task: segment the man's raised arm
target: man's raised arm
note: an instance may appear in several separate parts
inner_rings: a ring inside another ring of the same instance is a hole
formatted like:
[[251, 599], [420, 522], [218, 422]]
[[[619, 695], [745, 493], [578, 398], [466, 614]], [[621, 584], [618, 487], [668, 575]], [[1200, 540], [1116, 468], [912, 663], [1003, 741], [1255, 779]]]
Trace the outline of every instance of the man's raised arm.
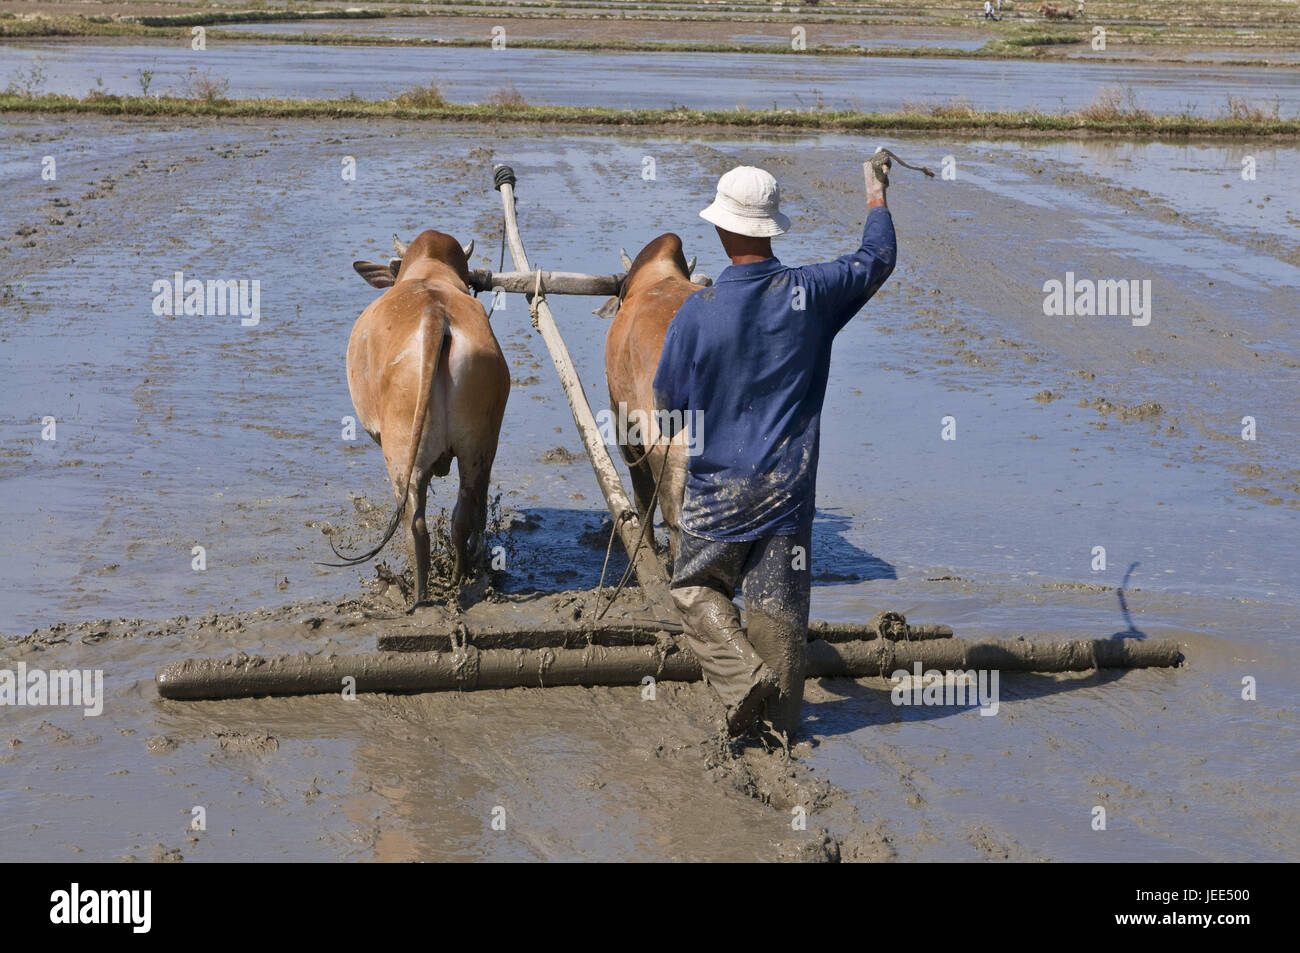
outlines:
[[860, 246], [855, 252], [840, 257], [832, 262], [808, 267], [817, 290], [830, 305], [832, 331], [836, 333], [867, 303], [893, 271], [896, 261], [896, 238], [891, 214], [886, 201], [890, 163], [886, 156], [863, 163], [866, 184], [867, 214]]

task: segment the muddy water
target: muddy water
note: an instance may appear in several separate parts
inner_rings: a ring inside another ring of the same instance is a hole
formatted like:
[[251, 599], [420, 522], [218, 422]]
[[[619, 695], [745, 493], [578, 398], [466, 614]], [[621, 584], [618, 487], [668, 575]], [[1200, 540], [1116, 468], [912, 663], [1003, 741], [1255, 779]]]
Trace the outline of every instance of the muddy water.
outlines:
[[[402, 124], [124, 122], [8, 117], [0, 147], [0, 175], [31, 182], [6, 210], [1, 268], [0, 570], [7, 581], [0, 631], [17, 633], [71, 619], [190, 617], [191, 622], [84, 625], [6, 647], [4, 664], [103, 667], [109, 701], [98, 720], [62, 709], [4, 709], [0, 822], [6, 856], [273, 858], [814, 857], [825, 825], [848, 857], [919, 859], [999, 857], [1289, 859], [1299, 856], [1288, 752], [1295, 750], [1297, 429], [1295, 296], [1300, 280], [1294, 149], [1255, 149], [1256, 180], [1241, 180], [1242, 149], [1195, 145], [1009, 144], [915, 139], [886, 143], [911, 161], [955, 160], [955, 182], [894, 176], [901, 265], [882, 294], [839, 338], [825, 416], [814, 554], [814, 616], [859, 621], [886, 607], [955, 626], [963, 637], [1145, 635], [1183, 640], [1190, 665], [1182, 670], [1004, 678], [1001, 713], [893, 707], [884, 680], [811, 684], [804, 728], [816, 742], [787, 786], [714, 760], [716, 706], [703, 688], [670, 689], [650, 704], [632, 689], [184, 704], [157, 701], [150, 676], [178, 654], [368, 650], [348, 628], [396, 608], [361, 595], [356, 571], [320, 569], [326, 523], [368, 540], [388, 493], [377, 449], [341, 439], [340, 419], [351, 412], [341, 362], [348, 328], [374, 293], [349, 270], [351, 259], [386, 255], [388, 234], [436, 226], [479, 242], [478, 265], [495, 265], [499, 223], [486, 169], [507, 160], [520, 172], [520, 220], [537, 265], [603, 272], [661, 230], [677, 229], [707, 272], [724, 262], [696, 212], [720, 172], [740, 161], [766, 165], [782, 178], [795, 227], [778, 249], [787, 260], [825, 259], [850, 247], [860, 226], [858, 162], [876, 143], [842, 137], [759, 139], [532, 132]], [[579, 450], [564, 399], [519, 297], [493, 318], [515, 378], [494, 484], [517, 521], [500, 532], [509, 557], [499, 602], [475, 611], [549, 617], [566, 607], [531, 593], [595, 585], [602, 560], [599, 495], [587, 464], [547, 450]], [[1152, 319], [1044, 317], [1042, 283], [1066, 274], [1152, 281]], [[154, 316], [152, 283], [179, 270], [192, 277], [261, 280], [261, 319]], [[585, 301], [552, 302], [598, 406], [603, 325]], [[790, 831], [789, 805], [814, 806], [808, 835]], [[208, 807], [208, 832], [186, 833], [192, 805]], [[39, 181], [41, 156], [58, 157], [58, 181]], [[1239, 700], [1244, 675], [1260, 679], [1260, 701]], [[1093, 806], [1108, 807], [1109, 831], [1090, 830]], [[495, 806], [507, 808], [508, 834], [490, 830]], [[1257, 418], [1259, 440], [1240, 440], [1245, 414]], [[355, 183], [338, 174], [343, 155], [358, 159]], [[957, 441], [940, 439], [943, 416], [956, 417]], [[44, 416], [57, 418], [57, 440], [39, 439]], [[193, 545], [207, 550], [206, 572], [191, 569]], [[641, 180], [643, 156], [656, 158], [657, 180]], [[1106, 569], [1093, 571], [1093, 546], [1106, 547]], [[451, 501], [450, 487], [434, 484], [434, 506]]]
[[1172, 45], [1140, 46], [1124, 45], [1112, 47], [1104, 51], [1093, 51], [1088, 44], [1082, 44], [1078, 50], [1065, 51], [1064, 55], [1072, 59], [1082, 60], [1099, 59], [1139, 59], [1184, 61], [1194, 63], [1226, 63], [1246, 61], [1264, 61], [1270, 66], [1300, 64], [1300, 50], [1252, 46], [1227, 46], [1214, 49], [1192, 49]]
[[36, 63], [45, 71], [44, 91], [83, 95], [102, 80], [105, 93], [139, 94], [141, 70], [153, 70], [152, 93], [183, 90], [191, 73], [229, 80], [229, 95], [237, 97], [381, 97], [434, 80], [451, 101], [483, 102], [512, 83], [533, 103], [622, 107], [767, 108], [842, 108], [876, 111], [896, 110], [906, 102], [948, 102], [958, 89], [960, 98], [981, 109], [1076, 109], [1091, 102], [1103, 86], [1130, 88], [1141, 106], [1159, 113], [1219, 114], [1231, 96], [1278, 106], [1285, 117], [1300, 113], [1300, 86], [1293, 69], [1280, 68], [1153, 64], [936, 60], [885, 58], [862, 59], [753, 54], [632, 53], [600, 54], [521, 49], [383, 49], [384, 70], [373, 70], [375, 49], [214, 43], [200, 55], [184, 47], [131, 44], [44, 42], [0, 45], [0, 79], [27, 74]]
[[802, 23], [796, 14], [790, 22], [729, 22], [618, 20], [571, 20], [476, 17], [406, 17], [377, 20], [321, 20], [229, 25], [231, 30], [262, 33], [320, 33], [340, 35], [436, 39], [463, 38], [491, 38], [493, 27], [504, 26], [509, 37], [641, 40], [722, 43], [775, 43], [787, 46], [791, 41], [791, 22], [801, 22], [809, 45], [881, 47], [943, 47], [971, 50], [984, 46], [992, 34], [965, 28], [887, 26], [835, 23]]
[[[988, 24], [972, 27], [877, 25], [826, 22], [807, 24], [799, 13], [767, 22], [604, 20], [536, 20], [519, 18], [465, 17], [408, 17], [368, 20], [324, 20], [234, 24], [223, 27], [237, 32], [280, 34], [304, 33], [436, 40], [491, 37], [492, 27], [503, 26], [511, 37], [606, 39], [640, 41], [651, 35], [656, 42], [758, 43], [790, 44], [792, 22], [804, 26], [809, 46], [900, 47], [936, 47], [973, 51], [998, 38], [1000, 30]], [[1198, 49], [1167, 45], [1148, 47], [1121, 44], [1096, 52], [1086, 42], [1077, 49], [1067, 48], [1048, 51], [1074, 59], [1124, 59], [1187, 60], [1211, 63], [1262, 59], [1276, 65], [1300, 62], [1300, 51], [1245, 46]]]

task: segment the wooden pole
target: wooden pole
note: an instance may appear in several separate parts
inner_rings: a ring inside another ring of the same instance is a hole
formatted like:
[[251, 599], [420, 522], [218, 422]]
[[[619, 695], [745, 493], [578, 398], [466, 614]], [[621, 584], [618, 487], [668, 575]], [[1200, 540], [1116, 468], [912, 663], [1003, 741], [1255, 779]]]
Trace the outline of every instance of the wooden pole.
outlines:
[[[376, 638], [377, 648], [382, 651], [427, 652], [452, 650], [457, 644], [470, 643], [481, 649], [500, 648], [504, 649], [575, 648], [592, 644], [609, 646], [620, 645], [655, 644], [663, 633], [677, 634], [682, 631], [681, 623], [665, 620], [636, 620], [623, 622], [603, 623], [597, 626], [567, 625], [539, 625], [526, 628], [466, 627], [453, 631], [398, 631], [380, 630]], [[875, 623], [836, 623], [814, 620], [809, 623], [809, 637], [835, 643], [880, 638], [914, 640], [918, 641], [951, 638], [954, 632], [948, 625], [907, 625], [905, 634], [893, 630], [882, 635]]]
[[[535, 296], [530, 291], [528, 298], [535, 321], [554, 363], [580, 435], [621, 541], [631, 561], [642, 590], [651, 603], [660, 611], [675, 611], [668, 592], [668, 578], [664, 565], [656, 553], [649, 529], [638, 547], [642, 527], [635, 509], [622, 486], [620, 477], [607, 450], [572, 360], [544, 296]], [[514, 197], [515, 176], [509, 166], [499, 165], [494, 168], [494, 185], [501, 192], [507, 242], [515, 268], [524, 272], [532, 272], [518, 228]]]
[[[157, 674], [157, 687], [162, 698], [194, 700], [277, 695], [334, 694], [344, 691], [401, 693], [566, 685], [638, 685], [647, 677], [662, 681], [699, 681], [702, 676], [696, 657], [669, 638], [653, 645], [588, 646], [581, 648], [479, 649], [471, 644], [453, 651], [326, 656], [302, 654], [269, 659], [240, 654], [228, 659], [189, 659], [166, 666]], [[899, 669], [911, 672], [918, 663], [924, 670], [1056, 672], [1111, 668], [1170, 667], [1182, 662], [1179, 643], [1172, 640], [1106, 639], [1058, 642], [1006, 641], [971, 643], [956, 639], [898, 642], [876, 639], [835, 643], [819, 640], [808, 645], [807, 678], [890, 676]]]
[[[540, 271], [542, 295], [553, 294], [606, 296], [614, 296], [618, 294], [626, 274], [600, 275], [555, 271]], [[470, 272], [469, 286], [480, 292], [500, 290], [531, 295], [536, 288], [538, 272], [512, 271], [494, 273], [488, 269], [475, 269]], [[694, 283], [708, 285], [712, 283], [712, 278], [697, 272], [690, 276]]]
[[[624, 275], [592, 275], [580, 273], [542, 271], [541, 276], [542, 295], [553, 294], [612, 296], [618, 294]], [[536, 286], [537, 273], [520, 271], [494, 273], [486, 269], [477, 269], [470, 272], [470, 286], [479, 291], [493, 291], [498, 290], [531, 295]]]

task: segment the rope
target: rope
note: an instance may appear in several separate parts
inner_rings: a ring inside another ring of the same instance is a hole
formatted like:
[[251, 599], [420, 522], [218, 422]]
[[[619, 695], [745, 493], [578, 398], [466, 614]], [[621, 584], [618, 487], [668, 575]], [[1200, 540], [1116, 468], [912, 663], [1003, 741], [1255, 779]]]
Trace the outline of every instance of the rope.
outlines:
[[607, 547], [600, 577], [597, 588], [598, 591], [603, 588], [605, 576], [612, 551], [613, 543], [616, 536], [619, 523], [632, 517], [632, 511], [626, 510], [619, 514], [615, 521], [607, 543]]
[[511, 167], [505, 164], [494, 167], [493, 178], [494, 188], [500, 192], [504, 184], [509, 184], [513, 188], [517, 183], [517, 179]]
[[[635, 561], [652, 521], [649, 517], [643, 524], [636, 544], [630, 556], [628, 565], [609, 600], [597, 616], [595, 621], [600, 621], [612, 606], [635, 570]], [[655, 479], [651, 501], [657, 499], [660, 485], [671, 451], [671, 446], [666, 452], [658, 474]], [[617, 519], [611, 532], [610, 547], [612, 547], [613, 533], [617, 530], [618, 522]]]
[[651, 452], [663, 442], [663, 432], [661, 429], [660, 436], [655, 442], [645, 449], [639, 458], [628, 463], [629, 469], [641, 465], [648, 457]]
[[934, 178], [935, 174], [929, 167], [912, 165], [903, 160], [891, 151], [883, 147], [878, 147], [870, 162], [883, 184], [888, 186], [889, 182], [884, 166], [891, 160], [903, 167], [922, 172], [929, 178]]
[[541, 290], [541, 283], [542, 273], [540, 269], [535, 268], [535, 288], [533, 293], [529, 302], [529, 307], [531, 322], [535, 330], [540, 330], [539, 325], [539, 306], [541, 302], [545, 300]]

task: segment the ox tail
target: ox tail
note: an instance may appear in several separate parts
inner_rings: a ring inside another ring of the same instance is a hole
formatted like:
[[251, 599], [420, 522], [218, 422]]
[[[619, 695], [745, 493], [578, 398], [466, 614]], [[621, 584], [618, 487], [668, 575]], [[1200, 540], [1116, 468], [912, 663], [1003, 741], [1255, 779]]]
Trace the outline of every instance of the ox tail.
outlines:
[[432, 391], [443, 341], [449, 329], [445, 305], [439, 300], [436, 310], [430, 309], [425, 312], [422, 329], [422, 347], [419, 390], [412, 428], [411, 446], [406, 465], [400, 500], [394, 511], [383, 537], [372, 550], [356, 556], [345, 556], [329, 541], [332, 551], [342, 562], [321, 564], [340, 568], [360, 565], [376, 557], [396, 534], [409, 501], [420, 449], [432, 400]]

